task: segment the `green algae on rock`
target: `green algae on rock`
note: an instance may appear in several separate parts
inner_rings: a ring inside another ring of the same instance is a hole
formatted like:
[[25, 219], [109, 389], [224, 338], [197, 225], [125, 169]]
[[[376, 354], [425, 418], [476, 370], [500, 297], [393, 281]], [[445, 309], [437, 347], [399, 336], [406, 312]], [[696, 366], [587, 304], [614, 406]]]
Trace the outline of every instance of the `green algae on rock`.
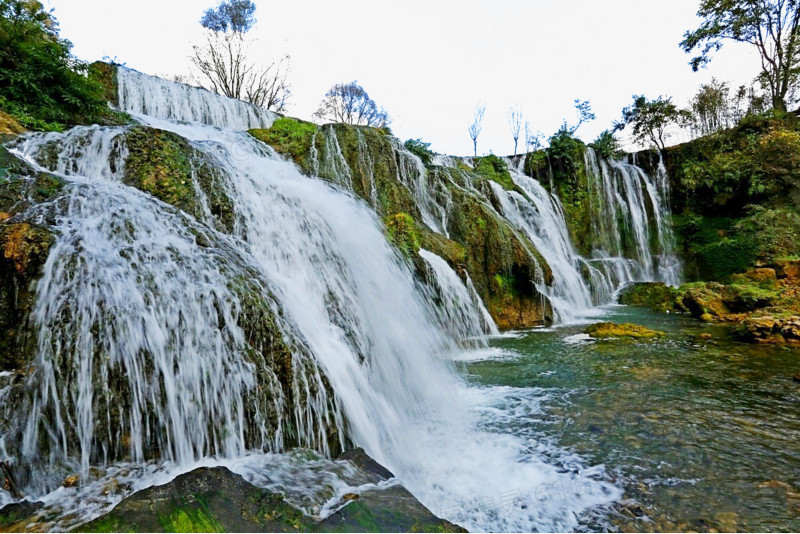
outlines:
[[589, 326], [585, 331], [585, 333], [596, 339], [609, 339], [618, 338], [641, 339], [651, 339], [664, 336], [664, 332], [649, 329], [640, 325], [629, 323], [600, 322]]

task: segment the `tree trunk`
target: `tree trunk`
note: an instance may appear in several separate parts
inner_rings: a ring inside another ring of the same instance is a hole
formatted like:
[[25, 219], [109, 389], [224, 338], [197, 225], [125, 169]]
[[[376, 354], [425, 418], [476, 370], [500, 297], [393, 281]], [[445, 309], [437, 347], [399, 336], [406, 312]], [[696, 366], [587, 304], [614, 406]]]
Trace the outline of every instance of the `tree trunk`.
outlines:
[[774, 110], [785, 113], [787, 110], [787, 106], [785, 101], [783, 95], [773, 95], [772, 100], [772, 105]]

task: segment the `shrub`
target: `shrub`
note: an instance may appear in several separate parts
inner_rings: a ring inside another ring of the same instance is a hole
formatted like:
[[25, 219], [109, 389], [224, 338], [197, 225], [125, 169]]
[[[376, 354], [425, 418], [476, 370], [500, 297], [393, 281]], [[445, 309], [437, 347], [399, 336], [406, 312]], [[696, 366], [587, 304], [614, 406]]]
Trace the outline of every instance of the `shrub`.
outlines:
[[515, 187], [506, 163], [503, 159], [491, 153], [490, 155], [476, 159], [475, 170], [478, 174], [487, 179], [496, 182], [506, 189], [511, 190]]
[[429, 149], [431, 143], [424, 142], [420, 139], [408, 139], [404, 144], [404, 146], [407, 150], [420, 158], [425, 165], [429, 165], [432, 163], [435, 153]]
[[0, 0], [0, 103], [0, 107], [19, 120], [24, 126], [35, 129], [58, 130], [67, 125], [89, 120], [106, 109], [100, 84], [86, 77], [87, 65], [70, 55], [71, 43], [58, 37], [56, 20], [36, 0]]

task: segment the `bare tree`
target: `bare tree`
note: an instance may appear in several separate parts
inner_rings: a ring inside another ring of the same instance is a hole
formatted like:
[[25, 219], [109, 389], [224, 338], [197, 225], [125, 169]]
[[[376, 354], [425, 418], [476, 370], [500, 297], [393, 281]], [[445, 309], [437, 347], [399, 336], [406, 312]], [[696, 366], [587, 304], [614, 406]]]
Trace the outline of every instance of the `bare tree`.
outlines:
[[509, 109], [508, 119], [510, 131], [514, 140], [514, 157], [517, 153], [518, 140], [520, 136], [520, 132], [522, 124], [522, 113], [519, 107], [513, 107]]
[[391, 120], [388, 114], [383, 108], [379, 108], [362, 87], [354, 81], [346, 84], [336, 84], [327, 92], [315, 116], [347, 124], [368, 126], [380, 128], [388, 125]]
[[468, 129], [471, 140], [472, 138], [474, 149], [474, 156], [477, 157], [477, 140], [482, 130], [482, 123], [485, 111], [485, 104], [479, 103], [476, 107], [474, 114], [473, 122]]
[[291, 94], [290, 86], [287, 81], [290, 59], [288, 55], [265, 66], [256, 64], [251, 58], [256, 41], [246, 35], [255, 23], [254, 13], [255, 7], [251, 0], [229, 0], [221, 2], [218, 7], [207, 10], [200, 22], [206, 30], [205, 43], [193, 45], [193, 55], [190, 59], [201, 75], [195, 78], [198, 85], [222, 95], [246, 101], [259, 106], [279, 112], [285, 111]]

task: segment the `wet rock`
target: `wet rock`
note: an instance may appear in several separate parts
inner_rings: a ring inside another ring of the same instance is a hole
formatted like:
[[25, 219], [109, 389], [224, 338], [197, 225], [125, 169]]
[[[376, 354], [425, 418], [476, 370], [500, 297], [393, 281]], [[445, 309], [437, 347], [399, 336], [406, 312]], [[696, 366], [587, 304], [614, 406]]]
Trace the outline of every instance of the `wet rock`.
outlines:
[[346, 506], [319, 523], [313, 530], [317, 532], [468, 532], [464, 529], [437, 517], [429, 511], [403, 487], [395, 486], [387, 489], [363, 492], [357, 501], [352, 501]]
[[[223, 467], [197, 469], [180, 476], [167, 484], [142, 490], [126, 498], [109, 513], [77, 528], [80, 532], [104, 532], [113, 531], [136, 532], [338, 532], [396, 532], [413, 531], [466, 532], [460, 527], [436, 517], [405, 489], [399, 485], [345, 494], [341, 497], [343, 507], [322, 521], [309, 517], [284, 500], [284, 496], [254, 486], [238, 475]], [[376, 483], [393, 478], [392, 473], [365, 454], [361, 448], [342, 454], [339, 459], [350, 461], [361, 473], [360, 478]]]
[[665, 336], [664, 332], [649, 329], [640, 325], [629, 323], [600, 322], [589, 326], [585, 331], [585, 333], [596, 339], [622, 338], [639, 339], [650, 339]]
[[29, 522], [37, 512], [43, 508], [44, 503], [40, 502], [20, 501], [22, 502], [12, 503], [0, 508], [0, 528], [4, 531], [13, 531], [18, 529], [10, 527], [14, 525], [23, 525]]
[[795, 382], [800, 383], [800, 373], [793, 375], [792, 380]]
[[67, 488], [74, 487], [78, 486], [80, 483], [80, 476], [78, 475], [72, 475], [68, 477], [62, 482], [62, 486]]

